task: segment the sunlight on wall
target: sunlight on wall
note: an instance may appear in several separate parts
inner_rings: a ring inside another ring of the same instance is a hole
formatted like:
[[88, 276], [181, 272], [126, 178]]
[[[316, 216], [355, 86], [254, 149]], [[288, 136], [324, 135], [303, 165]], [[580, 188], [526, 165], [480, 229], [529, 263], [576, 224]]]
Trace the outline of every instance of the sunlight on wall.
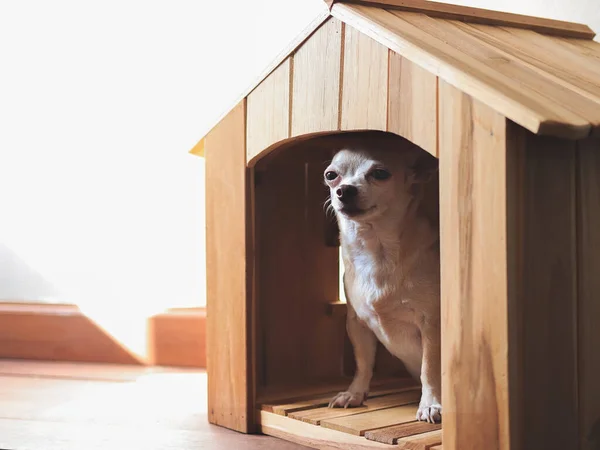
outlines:
[[97, 4], [62, 0], [0, 3], [0, 124], [0, 301], [15, 300], [74, 303], [106, 328], [118, 330], [117, 336], [128, 331], [133, 347], [143, 334], [141, 317], [172, 307], [200, 306], [205, 304], [204, 229], [204, 160], [187, 152], [275, 56], [324, 7], [320, 0], [297, 2], [266, 0], [218, 2], [181, 1], [168, 3], [107, 0]]

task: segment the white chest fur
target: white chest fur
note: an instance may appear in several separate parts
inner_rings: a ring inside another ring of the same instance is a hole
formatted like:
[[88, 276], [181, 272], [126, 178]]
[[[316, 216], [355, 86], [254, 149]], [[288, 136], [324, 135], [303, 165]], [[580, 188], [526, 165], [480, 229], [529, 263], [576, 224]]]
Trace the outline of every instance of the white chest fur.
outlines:
[[345, 270], [344, 281], [347, 297], [358, 319], [367, 326], [390, 352], [402, 360], [413, 374], [418, 373], [422, 355], [421, 328], [424, 318], [429, 315], [432, 305], [432, 293], [436, 288], [436, 277], [431, 275], [427, 262], [431, 254], [426, 246], [411, 247], [410, 241], [403, 246], [398, 232], [388, 233], [376, 229], [348, 227], [341, 226]]
[[382, 341], [388, 340], [398, 326], [414, 323], [416, 319], [414, 307], [411, 297], [412, 282], [405, 278], [405, 268], [402, 263], [401, 249], [397, 240], [386, 240], [375, 234], [363, 230], [361, 237], [355, 237], [354, 245], [346, 246], [344, 256], [346, 268], [345, 282], [349, 300], [358, 317], [374, 331]]

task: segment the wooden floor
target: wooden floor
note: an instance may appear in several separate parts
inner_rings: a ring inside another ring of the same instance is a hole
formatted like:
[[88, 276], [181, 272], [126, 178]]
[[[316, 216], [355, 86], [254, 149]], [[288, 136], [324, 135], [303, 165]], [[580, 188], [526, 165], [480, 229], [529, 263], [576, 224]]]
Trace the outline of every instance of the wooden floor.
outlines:
[[0, 448], [26, 450], [93, 450], [97, 449], [158, 450], [269, 449], [294, 450], [307, 448], [277, 438], [245, 435], [208, 424], [206, 410], [206, 373], [194, 371], [128, 366], [32, 362], [0, 360]]
[[409, 387], [400, 389], [381, 388], [372, 392], [365, 405], [357, 408], [328, 408], [327, 403], [331, 398], [331, 394], [262, 405], [261, 422], [263, 432], [317, 448], [340, 448], [362, 450], [377, 448], [397, 448], [419, 450], [442, 450], [442, 436], [441, 425], [415, 421], [421, 391], [420, 387]]

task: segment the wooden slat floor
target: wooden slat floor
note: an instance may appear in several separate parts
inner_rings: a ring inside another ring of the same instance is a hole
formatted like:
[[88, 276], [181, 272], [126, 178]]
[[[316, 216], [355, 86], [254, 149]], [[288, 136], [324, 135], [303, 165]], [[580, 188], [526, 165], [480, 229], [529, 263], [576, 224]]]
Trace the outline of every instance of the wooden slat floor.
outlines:
[[265, 449], [300, 450], [306, 447], [267, 436], [242, 434], [209, 424], [207, 420], [206, 373], [198, 371], [144, 367], [0, 360], [0, 448], [26, 450], [94, 450], [98, 449], [149, 450], [170, 450]]
[[[299, 421], [319, 427], [337, 431], [364, 438], [363, 444], [359, 444], [356, 440], [352, 441], [356, 448], [365, 448], [369, 445], [367, 441], [388, 444], [390, 448], [399, 448], [419, 450], [441, 450], [441, 424], [431, 424], [415, 421], [421, 389], [412, 387], [391, 391], [384, 388], [372, 392], [365, 405], [357, 408], [329, 408], [324, 404], [327, 396], [322, 396], [279, 403], [273, 402], [261, 406], [263, 411], [285, 417], [289, 420], [279, 423], [281, 428], [289, 427], [287, 436], [292, 436], [301, 428], [294, 424]], [[330, 434], [332, 440], [336, 440], [336, 433]], [[374, 443], [375, 448], [380, 448]]]

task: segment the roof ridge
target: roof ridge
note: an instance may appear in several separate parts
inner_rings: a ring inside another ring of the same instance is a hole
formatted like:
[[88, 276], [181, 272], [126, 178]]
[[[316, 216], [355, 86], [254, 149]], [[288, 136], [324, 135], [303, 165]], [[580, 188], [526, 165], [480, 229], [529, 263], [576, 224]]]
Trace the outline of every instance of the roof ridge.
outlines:
[[544, 34], [558, 36], [593, 40], [596, 34], [590, 27], [584, 24], [497, 11], [424, 0], [324, 0], [330, 10], [337, 3], [353, 4], [412, 12], [418, 12], [426, 14], [432, 17], [459, 20], [466, 22], [488, 25], [497, 25], [528, 29]]

